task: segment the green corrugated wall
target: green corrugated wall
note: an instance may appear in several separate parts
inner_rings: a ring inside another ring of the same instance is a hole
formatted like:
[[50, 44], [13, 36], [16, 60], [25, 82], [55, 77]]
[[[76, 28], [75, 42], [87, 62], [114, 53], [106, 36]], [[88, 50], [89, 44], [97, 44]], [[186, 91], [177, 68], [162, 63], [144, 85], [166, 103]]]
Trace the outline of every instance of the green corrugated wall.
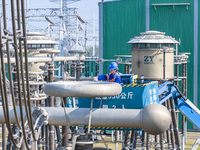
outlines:
[[[155, 30], [165, 32], [166, 34], [171, 36], [177, 40], [180, 38], [181, 45], [178, 48], [180, 53], [181, 52], [188, 52], [192, 53], [189, 55], [188, 72], [188, 85], [187, 96], [192, 102], [193, 100], [193, 72], [194, 70], [193, 65], [194, 55], [193, 51], [194, 47], [194, 16], [194, 5], [193, 1], [183, 0], [151, 0], [150, 3], [150, 14], [150, 30]], [[174, 11], [173, 6], [156, 6], [156, 11], [152, 5], [153, 4], [158, 4], [160, 3], [190, 3], [190, 5], [187, 11], [186, 6], [174, 6], [175, 10]], [[188, 124], [188, 128], [192, 128], [192, 124]], [[180, 74], [181, 72], [181, 67], [180, 69]]]
[[[146, 31], [146, 0], [120, 0], [122, 1], [107, 2], [103, 3], [103, 59], [113, 59], [115, 55], [120, 55], [130, 54], [132, 53], [128, 50], [132, 47], [128, 44], [126, 44], [129, 40], [135, 36], [140, 36], [140, 32]], [[188, 69], [188, 88], [187, 92], [189, 100], [193, 101], [193, 88], [194, 60], [194, 0], [149, 0], [149, 29], [164, 32], [166, 33], [166, 35], [174, 37], [178, 41], [180, 37], [181, 44], [178, 48], [179, 52], [190, 52], [189, 58]], [[158, 4], [161, 3], [190, 3], [188, 9], [184, 6], [175, 6], [175, 11], [172, 6], [156, 6], [156, 11], [152, 5], [153, 4]], [[108, 70], [107, 67], [109, 63], [104, 63], [104, 67], [103, 72], [107, 74]], [[200, 78], [198, 81], [198, 89], [200, 89]], [[198, 78], [200, 75], [200, 69], [198, 69]], [[200, 42], [198, 39], [198, 47], [200, 47]], [[198, 61], [198, 66], [200, 66], [200, 59]], [[191, 124], [189, 124], [189, 128], [193, 128]], [[200, 94], [198, 94], [198, 98], [200, 101]], [[198, 106], [200, 109], [200, 102], [198, 102]], [[197, 6], [200, 8], [200, 1]], [[197, 18], [200, 20], [200, 13]], [[198, 54], [198, 58], [200, 58], [200, 52]], [[120, 68], [123, 73], [122, 65]], [[200, 22], [197, 26], [200, 27]]]
[[[141, 31], [145, 31], [145, 0], [123, 0], [125, 1], [108, 2], [104, 3], [103, 6], [103, 58], [106, 59], [111, 59], [115, 58], [114, 55], [127, 55], [127, 54], [131, 55], [131, 51], [127, 50], [131, 49], [131, 45], [127, 44], [126, 44], [133, 36], [134, 35], [139, 35]], [[109, 62], [105, 63], [104, 64], [104, 73], [108, 73], [108, 68]], [[119, 71], [123, 72], [125, 70], [122, 70], [122, 66], [119, 66]]]

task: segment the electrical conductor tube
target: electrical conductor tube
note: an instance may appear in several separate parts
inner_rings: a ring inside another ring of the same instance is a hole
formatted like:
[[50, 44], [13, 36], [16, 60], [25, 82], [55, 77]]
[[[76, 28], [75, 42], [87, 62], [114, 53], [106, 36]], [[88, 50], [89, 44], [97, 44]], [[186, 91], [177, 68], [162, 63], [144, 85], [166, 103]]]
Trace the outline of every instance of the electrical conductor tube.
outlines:
[[[96, 127], [108, 127], [131, 128], [140, 128], [147, 132], [147, 133], [155, 135], [160, 134], [164, 132], [168, 129], [171, 122], [171, 116], [167, 108], [159, 104], [151, 104], [142, 109], [92, 109], [92, 111], [91, 126]], [[49, 120], [48, 121], [50, 125], [57, 125], [66, 126], [68, 122], [69, 127], [70, 126], [83, 125], [88, 125], [89, 113], [90, 108], [65, 108], [66, 110], [66, 114], [65, 116], [65, 111], [63, 108], [53, 107], [41, 107], [46, 110], [49, 116]], [[5, 123], [2, 107], [0, 107], [0, 123]], [[14, 112], [12, 108], [10, 108], [11, 121], [12, 123], [16, 123], [16, 121], [14, 117]], [[68, 121], [65, 121], [67, 117]], [[19, 110], [18, 108], [18, 112], [19, 114]]]

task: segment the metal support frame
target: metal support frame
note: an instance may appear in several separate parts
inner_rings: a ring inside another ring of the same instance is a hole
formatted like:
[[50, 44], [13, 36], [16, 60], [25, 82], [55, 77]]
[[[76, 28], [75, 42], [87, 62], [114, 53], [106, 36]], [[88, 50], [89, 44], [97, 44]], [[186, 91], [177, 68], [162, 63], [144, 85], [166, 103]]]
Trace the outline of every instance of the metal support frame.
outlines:
[[[170, 126], [169, 130], [170, 128], [170, 139], [169, 144], [171, 144], [173, 150], [174, 148], [175, 150], [175, 142], [174, 133], [173, 122], [171, 122]], [[172, 114], [172, 111], [170, 103], [171, 103], [170, 100], [171, 99], [167, 100], [167, 107], [171, 114]]]
[[89, 116], [88, 129], [88, 135], [90, 133], [90, 129], [91, 123], [92, 114], [93, 102], [93, 98], [91, 98], [90, 111]]
[[128, 130], [126, 130], [125, 133], [124, 137], [125, 135], [124, 144], [124, 146], [126, 150], [129, 146], [130, 140], [130, 131]]
[[[132, 131], [133, 136], [134, 136], [133, 140], [135, 140], [131, 143], [133, 143], [132, 146], [133, 144], [133, 149], [136, 149], [137, 144], [136, 146], [137, 142], [137, 140], [138, 132], [136, 131]], [[145, 136], [143, 133], [142, 136], [143, 140]], [[141, 132], [144, 133], [144, 131]], [[144, 137], [143, 138], [143, 136], [144, 136]]]
[[[68, 144], [67, 141], [70, 137], [70, 135], [68, 134], [66, 134], [70, 132], [70, 129], [66, 126], [62, 126], [62, 146], [66, 147], [69, 146], [69, 142]], [[63, 99], [63, 107], [66, 107], [67, 103], [67, 99], [65, 96]]]
[[146, 139], [146, 150], [150, 150], [149, 135], [147, 132]]
[[[182, 79], [182, 92], [185, 97], [187, 97], [187, 63], [183, 63], [182, 66], [182, 77], [186, 77]], [[182, 119], [182, 132], [181, 130], [182, 135], [181, 148], [183, 149], [185, 148], [185, 144], [187, 139], [187, 121], [185, 116], [183, 114]]]
[[164, 150], [164, 139], [163, 134], [160, 134], [160, 149], [163, 150]]

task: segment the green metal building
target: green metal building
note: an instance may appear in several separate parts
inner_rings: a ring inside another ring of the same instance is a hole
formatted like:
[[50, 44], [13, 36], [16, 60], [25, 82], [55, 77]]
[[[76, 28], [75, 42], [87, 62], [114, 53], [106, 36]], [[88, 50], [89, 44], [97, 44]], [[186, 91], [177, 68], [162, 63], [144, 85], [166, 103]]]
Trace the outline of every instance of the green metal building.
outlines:
[[[200, 69], [197, 67], [200, 66], [200, 54], [198, 51], [200, 46], [200, 42], [198, 39], [200, 35], [198, 31], [200, 24], [198, 22], [200, 15], [198, 10], [200, 3], [198, 0], [119, 0], [115, 1], [103, 2], [99, 3], [99, 26], [100, 32], [99, 36], [100, 42], [99, 44], [100, 52], [99, 51], [100, 58], [107, 59], [113, 59], [115, 55], [131, 55], [131, 45], [127, 44], [128, 41], [135, 36], [140, 36], [140, 32], [152, 30], [164, 32], [169, 36], [171, 36], [178, 41], [180, 40], [180, 44], [178, 47], [178, 52], [188, 52], [192, 54], [189, 56], [188, 71], [188, 78], [187, 82], [188, 86], [187, 94], [189, 99], [200, 109]], [[108, 72], [107, 65], [108, 67], [108, 63], [104, 63], [104, 65], [100, 65], [100, 73], [104, 73]]]

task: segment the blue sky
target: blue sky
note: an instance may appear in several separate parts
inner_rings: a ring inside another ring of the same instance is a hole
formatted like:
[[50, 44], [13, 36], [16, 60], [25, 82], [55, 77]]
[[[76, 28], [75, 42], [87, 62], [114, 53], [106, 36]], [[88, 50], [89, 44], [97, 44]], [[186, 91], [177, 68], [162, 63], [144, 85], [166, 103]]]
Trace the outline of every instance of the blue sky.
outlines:
[[[98, 6], [98, 2], [101, 2], [101, 0], [81, 0], [72, 4], [68, 4], [70, 5], [67, 7], [72, 7], [72, 8], [76, 7], [80, 10], [78, 12], [79, 14], [82, 18], [83, 19], [87, 21], [90, 21], [90, 23], [93, 19], [94, 14], [95, 16], [96, 23], [98, 23], [98, 15], [99, 11]], [[50, 8], [59, 7], [59, 4], [52, 2], [48, 1], [50, 0], [29, 0], [29, 7], [32, 8]], [[40, 2], [42, 1], [42, 3]]]
[[[93, 21], [95, 17], [95, 32], [96, 36], [98, 36], [99, 24], [99, 10], [98, 3], [102, 1], [100, 0], [81, 0], [74, 3], [68, 5], [69, 8], [78, 8], [78, 13], [81, 18], [85, 21], [88, 22], [87, 26], [87, 30], [88, 30], [87, 34], [91, 36], [88, 37], [87, 45], [94, 45], [94, 39], [92, 39], [93, 31]], [[29, 8], [33, 9], [40, 8], [60, 8], [60, 1], [61, 0], [57, 0], [59, 3], [51, 2], [48, 0], [29, 0]], [[29, 29], [36, 29], [37, 31], [38, 23], [40, 24], [40, 25], [38, 29], [47, 27], [47, 21], [44, 19], [43, 18], [44, 22], [30, 22], [29, 25]], [[50, 18], [50, 20], [54, 21], [53, 18]], [[84, 33], [80, 32], [79, 34], [83, 34], [84, 37]], [[95, 43], [98, 45], [97, 39]], [[84, 25], [82, 25], [82, 28], [84, 28]], [[42, 24], [44, 25], [41, 25]]]

